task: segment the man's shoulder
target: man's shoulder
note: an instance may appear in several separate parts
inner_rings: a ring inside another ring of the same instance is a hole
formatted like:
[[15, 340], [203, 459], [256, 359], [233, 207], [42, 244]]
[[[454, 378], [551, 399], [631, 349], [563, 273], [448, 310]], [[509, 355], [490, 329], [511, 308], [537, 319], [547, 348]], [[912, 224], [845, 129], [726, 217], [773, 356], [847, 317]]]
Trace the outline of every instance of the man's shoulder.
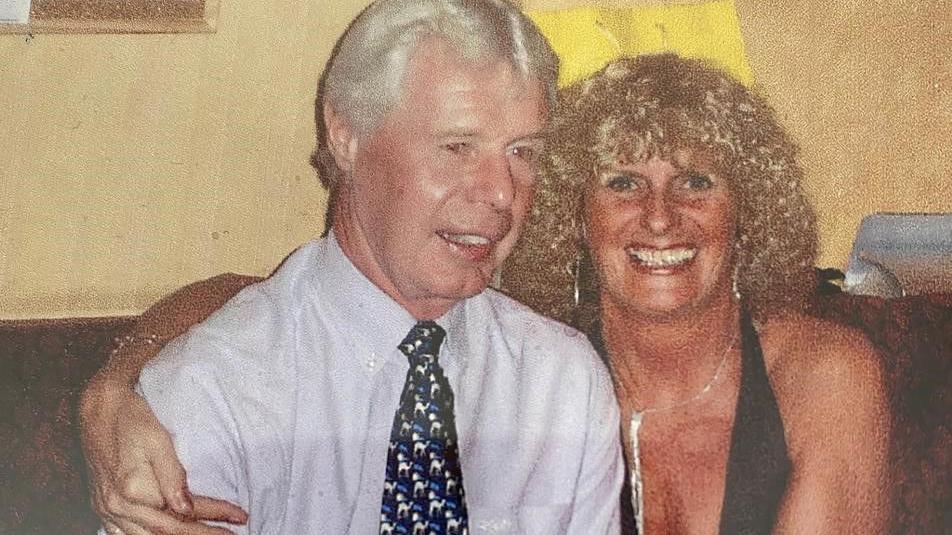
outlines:
[[482, 295], [486, 301], [494, 310], [498, 319], [503, 322], [530, 328], [539, 333], [558, 339], [578, 339], [587, 345], [587, 338], [578, 330], [566, 324], [538, 313], [528, 306], [499, 291], [492, 289], [487, 289]]
[[499, 323], [499, 327], [508, 339], [520, 342], [522, 347], [528, 352], [544, 354], [547, 360], [551, 363], [552, 359], [571, 359], [587, 365], [592, 364], [600, 367], [601, 363], [587, 337], [577, 329], [536, 312], [526, 305], [498, 291], [490, 289], [482, 293], [487, 307], [492, 310], [492, 318]]
[[[506, 347], [496, 346], [495, 359], [510, 358], [508, 363], [497, 363], [499, 367], [512, 375], [513, 383], [520, 391], [519, 396], [526, 400], [541, 395], [547, 399], [546, 403], [555, 407], [561, 422], [577, 422], [581, 428], [597, 420], [589, 420], [593, 406], [608, 407], [598, 418], [617, 419], [617, 407], [610, 375], [607, 368], [585, 335], [577, 329], [537, 313], [527, 306], [497, 291], [489, 290], [483, 292], [483, 305], [492, 311], [486, 317], [497, 323], [499, 339], [504, 340]], [[558, 391], [557, 400], [550, 398], [554, 388]]]
[[310, 242], [293, 251], [268, 278], [246, 286], [210, 316], [167, 345], [156, 359], [149, 363], [149, 368], [158, 369], [228, 370], [230, 374], [264, 359], [273, 367], [294, 341], [302, 301], [312, 294], [305, 286], [309, 283], [308, 273], [316, 242]]
[[293, 335], [293, 325], [306, 300], [312, 298], [314, 293], [310, 287], [314, 269], [314, 257], [320, 242], [308, 242], [289, 254], [269, 277], [244, 288], [190, 332], [192, 336], [217, 338], [221, 344], [252, 348], [261, 345], [271, 345], [280, 339]]
[[150, 403], [177, 407], [181, 399], [191, 399], [190, 391], [203, 392], [215, 400], [242, 399], [242, 407], [265, 407], [263, 401], [268, 400], [278, 406], [277, 399], [290, 390], [289, 386], [293, 381], [295, 362], [294, 342], [297, 329], [293, 311], [281, 299], [281, 281], [273, 276], [244, 288], [205, 320], [170, 342], [140, 371], [139, 389]]

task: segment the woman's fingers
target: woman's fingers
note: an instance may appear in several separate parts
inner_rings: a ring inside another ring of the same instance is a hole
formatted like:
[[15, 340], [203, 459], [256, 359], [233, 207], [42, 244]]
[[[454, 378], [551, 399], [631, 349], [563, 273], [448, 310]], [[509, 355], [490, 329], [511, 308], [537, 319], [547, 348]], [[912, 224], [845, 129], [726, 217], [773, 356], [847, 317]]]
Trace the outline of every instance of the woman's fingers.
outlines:
[[235, 524], [243, 524], [247, 523], [248, 517], [247, 513], [239, 507], [227, 501], [201, 496], [195, 496], [193, 499], [194, 507], [193, 518], [202, 521], [220, 521]]

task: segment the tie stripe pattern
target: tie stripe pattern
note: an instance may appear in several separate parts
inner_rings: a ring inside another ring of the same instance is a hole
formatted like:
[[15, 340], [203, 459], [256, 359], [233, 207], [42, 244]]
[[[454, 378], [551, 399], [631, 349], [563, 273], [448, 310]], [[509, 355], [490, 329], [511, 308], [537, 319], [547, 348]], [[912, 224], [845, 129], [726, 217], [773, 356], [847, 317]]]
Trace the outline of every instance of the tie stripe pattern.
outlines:
[[380, 533], [388, 535], [463, 535], [468, 533], [467, 513], [453, 409], [454, 395], [437, 359], [439, 349], [445, 337], [445, 331], [433, 321], [423, 321], [416, 324], [398, 348], [409, 358], [409, 368], [391, 434], [381, 510]]

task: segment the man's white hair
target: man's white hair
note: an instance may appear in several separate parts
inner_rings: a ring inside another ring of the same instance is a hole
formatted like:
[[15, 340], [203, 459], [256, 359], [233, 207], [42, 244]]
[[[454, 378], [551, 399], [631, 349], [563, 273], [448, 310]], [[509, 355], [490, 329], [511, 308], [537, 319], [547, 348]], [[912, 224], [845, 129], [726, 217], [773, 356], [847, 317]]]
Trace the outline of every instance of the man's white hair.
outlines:
[[401, 88], [408, 64], [417, 46], [428, 38], [440, 38], [454, 46], [464, 58], [478, 60], [489, 58], [508, 61], [525, 78], [543, 83], [550, 108], [555, 104], [558, 60], [548, 43], [535, 26], [517, 7], [504, 0], [378, 0], [370, 5], [356, 18], [340, 40], [327, 68], [324, 90], [324, 100], [361, 135], [370, 133], [401, 97]]

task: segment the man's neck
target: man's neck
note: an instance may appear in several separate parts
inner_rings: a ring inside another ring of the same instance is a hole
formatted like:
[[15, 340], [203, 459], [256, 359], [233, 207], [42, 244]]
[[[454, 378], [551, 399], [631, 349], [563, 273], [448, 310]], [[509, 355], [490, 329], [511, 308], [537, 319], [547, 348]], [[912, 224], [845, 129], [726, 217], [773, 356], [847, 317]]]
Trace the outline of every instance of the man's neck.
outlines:
[[339, 246], [346, 257], [363, 275], [415, 318], [419, 320], [434, 320], [444, 315], [458, 301], [449, 299], [438, 298], [426, 299], [407, 299], [399, 292], [379, 265], [372, 260], [372, 255], [358, 254], [359, 249], [370, 250], [369, 245], [360, 231], [352, 231], [349, 225], [340, 223], [341, 217], [335, 217], [332, 229]]

